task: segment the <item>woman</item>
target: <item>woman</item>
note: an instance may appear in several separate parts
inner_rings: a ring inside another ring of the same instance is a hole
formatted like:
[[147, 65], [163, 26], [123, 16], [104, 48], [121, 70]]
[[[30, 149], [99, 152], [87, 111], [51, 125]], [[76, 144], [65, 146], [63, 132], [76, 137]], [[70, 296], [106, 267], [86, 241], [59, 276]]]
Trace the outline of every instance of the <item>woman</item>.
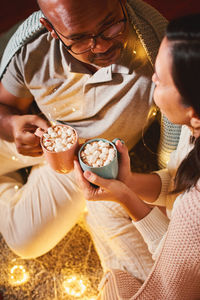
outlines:
[[[183, 125], [179, 143], [176, 151], [171, 156], [167, 169], [161, 170], [152, 174], [138, 174], [130, 172], [128, 153], [126, 147], [118, 141], [117, 146], [121, 156], [118, 180], [105, 180], [88, 171], [82, 174], [79, 164], [75, 162], [76, 175], [86, 198], [90, 200], [110, 200], [118, 203], [125, 208], [131, 218], [134, 225], [141, 234], [155, 260], [154, 264], [143, 284], [121, 271], [111, 271], [107, 273], [107, 278], [102, 285], [101, 299], [127, 299], [186, 300], [200, 299], [200, 98], [199, 94], [200, 76], [200, 13], [180, 18], [170, 22], [167, 28], [166, 35], [161, 44], [155, 65], [155, 72], [152, 79], [155, 84], [154, 99], [161, 111], [171, 122]], [[159, 207], [166, 207], [166, 216], [170, 219], [169, 226], [163, 226], [166, 217]], [[96, 190], [89, 182], [99, 186]]]

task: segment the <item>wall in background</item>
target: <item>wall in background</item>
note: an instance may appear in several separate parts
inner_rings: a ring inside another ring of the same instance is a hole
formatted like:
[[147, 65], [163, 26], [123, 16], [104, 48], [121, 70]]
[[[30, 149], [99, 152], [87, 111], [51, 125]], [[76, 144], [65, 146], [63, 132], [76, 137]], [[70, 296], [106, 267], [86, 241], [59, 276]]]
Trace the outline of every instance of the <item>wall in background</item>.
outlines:
[[169, 20], [170, 20], [177, 17], [192, 13], [200, 13], [200, 1], [198, 0], [145, 0], [145, 1], [154, 7], [163, 15]]
[[[10, 29], [12, 26], [28, 17], [32, 12], [39, 9], [36, 0], [6, 0], [1, 7], [0, 14], [0, 34]], [[200, 12], [200, 0], [144, 0], [148, 3], [153, 6], [157, 9], [169, 20], [175, 17], [190, 13]]]

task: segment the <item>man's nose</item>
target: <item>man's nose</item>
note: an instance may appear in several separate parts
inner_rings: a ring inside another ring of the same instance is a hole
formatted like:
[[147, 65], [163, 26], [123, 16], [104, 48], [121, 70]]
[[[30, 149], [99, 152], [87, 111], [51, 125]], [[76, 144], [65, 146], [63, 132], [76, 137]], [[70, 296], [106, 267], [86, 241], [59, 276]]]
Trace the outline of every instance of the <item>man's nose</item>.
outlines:
[[91, 47], [91, 51], [94, 53], [104, 53], [109, 50], [109, 49], [112, 45], [112, 41], [111, 40], [107, 40], [100, 38], [102, 37], [96, 37], [98, 38], [93, 38], [93, 43]]

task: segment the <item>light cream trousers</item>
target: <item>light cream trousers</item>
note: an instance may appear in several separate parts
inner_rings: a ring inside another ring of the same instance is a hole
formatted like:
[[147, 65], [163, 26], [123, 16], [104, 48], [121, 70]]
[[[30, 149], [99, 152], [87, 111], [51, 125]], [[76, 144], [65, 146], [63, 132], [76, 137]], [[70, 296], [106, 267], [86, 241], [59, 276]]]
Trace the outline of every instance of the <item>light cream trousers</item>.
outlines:
[[[85, 207], [85, 201], [75, 182], [73, 172], [65, 175], [57, 173], [50, 168], [45, 162], [43, 157], [38, 158], [34, 158], [17, 154], [15, 144], [0, 140], [0, 230], [7, 244], [16, 254], [25, 258], [31, 258], [39, 256], [47, 252], [51, 249], [61, 240], [77, 221]], [[26, 166], [33, 166], [27, 182], [24, 186], [19, 176], [15, 171]]]
[[[85, 201], [81, 193], [75, 180], [73, 172], [64, 175], [55, 172], [46, 164], [43, 157], [35, 158], [24, 156], [17, 153], [15, 144], [0, 140], [0, 230], [7, 244], [16, 254], [25, 258], [32, 258], [40, 256], [52, 249], [69, 231], [78, 220], [85, 208], [85, 204], [87, 204], [87, 211], [85, 214], [87, 225], [102, 263], [104, 271], [110, 268], [116, 268], [128, 271], [138, 278], [144, 280], [148, 274], [153, 263], [151, 256], [141, 236], [122, 207], [118, 204], [113, 202], [101, 201], [96, 202], [90, 201]], [[24, 184], [16, 170], [32, 165], [31, 173], [26, 184]]]

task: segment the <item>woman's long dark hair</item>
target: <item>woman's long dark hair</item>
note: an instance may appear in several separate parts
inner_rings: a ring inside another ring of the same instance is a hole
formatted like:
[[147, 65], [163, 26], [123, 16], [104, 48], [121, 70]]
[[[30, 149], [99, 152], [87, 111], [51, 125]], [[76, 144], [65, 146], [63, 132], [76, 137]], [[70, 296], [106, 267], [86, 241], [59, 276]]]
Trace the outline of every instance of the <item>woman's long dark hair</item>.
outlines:
[[[167, 39], [171, 42], [172, 66], [172, 75], [174, 83], [182, 97], [182, 100], [185, 105], [193, 107], [198, 117], [200, 118], [200, 14], [194, 14], [179, 18], [170, 22], [167, 27], [166, 34]], [[176, 193], [188, 190], [195, 185], [200, 177], [200, 137], [195, 140], [194, 148], [182, 162], [177, 171], [175, 178], [175, 186], [172, 193]]]

